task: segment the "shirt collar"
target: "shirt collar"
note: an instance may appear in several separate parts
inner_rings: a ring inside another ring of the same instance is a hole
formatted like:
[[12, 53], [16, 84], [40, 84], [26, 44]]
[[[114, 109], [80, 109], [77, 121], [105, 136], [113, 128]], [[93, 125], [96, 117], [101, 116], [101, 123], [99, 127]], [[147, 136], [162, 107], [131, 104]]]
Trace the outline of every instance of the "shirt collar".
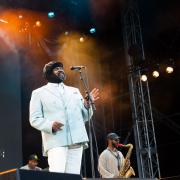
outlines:
[[108, 146], [107, 148], [108, 150], [112, 152], [117, 152], [118, 151], [115, 147], [112, 151]]
[[63, 82], [59, 83], [52, 83], [48, 82], [47, 85], [51, 87], [63, 87], [64, 89], [64, 83]]

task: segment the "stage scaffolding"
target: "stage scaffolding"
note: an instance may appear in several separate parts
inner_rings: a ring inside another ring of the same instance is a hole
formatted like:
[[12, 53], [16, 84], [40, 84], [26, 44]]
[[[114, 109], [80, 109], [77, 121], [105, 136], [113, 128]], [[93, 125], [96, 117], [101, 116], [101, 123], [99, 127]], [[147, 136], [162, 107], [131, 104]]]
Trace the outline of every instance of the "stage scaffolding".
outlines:
[[160, 170], [157, 150], [155, 134], [153, 118], [151, 106], [151, 102], [149, 90], [148, 81], [144, 82], [140, 81], [140, 77], [143, 71], [146, 70], [142, 65], [146, 62], [143, 45], [142, 35], [139, 15], [137, 9], [137, 2], [131, 1], [128, 6], [123, 13], [123, 34], [125, 50], [127, 64], [129, 69], [128, 77], [130, 96], [132, 107], [133, 128], [134, 132], [135, 143], [137, 162], [138, 169], [138, 173], [140, 178], [160, 178]]

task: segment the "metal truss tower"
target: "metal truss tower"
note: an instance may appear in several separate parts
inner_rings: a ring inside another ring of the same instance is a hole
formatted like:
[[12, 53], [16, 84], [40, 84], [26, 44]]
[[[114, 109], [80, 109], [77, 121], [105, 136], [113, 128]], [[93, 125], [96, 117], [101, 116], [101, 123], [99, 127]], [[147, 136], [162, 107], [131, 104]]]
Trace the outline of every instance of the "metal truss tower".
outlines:
[[126, 9], [123, 14], [123, 34], [125, 50], [126, 58], [129, 70], [128, 79], [129, 83], [130, 97], [132, 105], [133, 128], [134, 132], [136, 153], [138, 169], [138, 173], [140, 178], [160, 178], [160, 171], [158, 157], [156, 142], [154, 126], [152, 111], [151, 106], [151, 102], [149, 90], [148, 81], [142, 82], [140, 79], [143, 70], [144, 70], [141, 64], [146, 61], [145, 58], [143, 44], [141, 29], [139, 14], [138, 14], [136, 2], [131, 1], [131, 2]]

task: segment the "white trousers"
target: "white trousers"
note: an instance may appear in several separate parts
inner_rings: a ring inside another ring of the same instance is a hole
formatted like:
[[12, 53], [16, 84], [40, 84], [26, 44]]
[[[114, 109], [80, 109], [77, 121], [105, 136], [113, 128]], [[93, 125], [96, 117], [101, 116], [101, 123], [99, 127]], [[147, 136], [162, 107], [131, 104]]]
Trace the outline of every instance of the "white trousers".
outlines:
[[52, 172], [68, 173], [75, 174], [80, 174], [81, 164], [83, 148], [82, 146], [74, 148], [64, 147], [59, 147], [53, 148], [48, 151], [48, 157], [49, 171]]

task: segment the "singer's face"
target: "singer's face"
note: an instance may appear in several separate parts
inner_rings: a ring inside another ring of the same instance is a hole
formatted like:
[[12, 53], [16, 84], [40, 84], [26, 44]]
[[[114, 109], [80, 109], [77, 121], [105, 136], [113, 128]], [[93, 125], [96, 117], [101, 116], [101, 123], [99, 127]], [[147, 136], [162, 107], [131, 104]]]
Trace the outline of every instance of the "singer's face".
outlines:
[[57, 67], [53, 69], [53, 74], [58, 77], [62, 79], [64, 79], [65, 75], [65, 73], [63, 67]]
[[63, 72], [64, 74], [64, 70], [63, 67], [56, 67], [53, 69], [53, 73], [58, 76], [59, 74]]

